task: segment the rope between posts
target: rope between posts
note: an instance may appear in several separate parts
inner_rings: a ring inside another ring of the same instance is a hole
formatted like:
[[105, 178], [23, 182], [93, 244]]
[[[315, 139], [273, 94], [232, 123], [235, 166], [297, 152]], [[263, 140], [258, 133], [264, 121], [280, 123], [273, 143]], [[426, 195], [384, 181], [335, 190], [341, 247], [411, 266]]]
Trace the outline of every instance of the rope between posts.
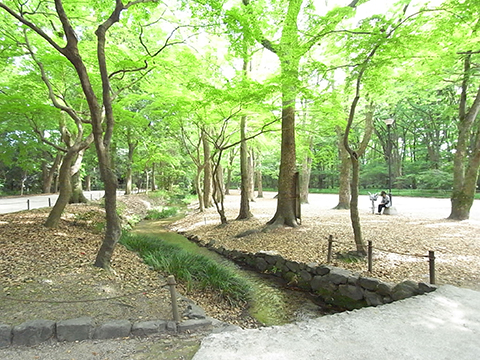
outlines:
[[428, 257], [428, 255], [414, 254], [404, 253], [388, 250], [383, 249], [372, 246], [372, 249], [374, 249], [385, 252], [405, 256], [418, 257], [423, 258]]
[[158, 290], [169, 285], [168, 283], [160, 286], [146, 291], [145, 290], [137, 292], [116, 296], [112, 297], [95, 299], [73, 300], [43, 300], [23, 299], [6, 296], [0, 296], [0, 299], [20, 302], [41, 303], [59, 304], [66, 303], [74, 303], [91, 302], [106, 301], [118, 299], [137, 295], [146, 293], [151, 291]]
[[[372, 249], [374, 249], [385, 252], [405, 256], [421, 257], [428, 258], [428, 255], [416, 254], [403, 253], [395, 251], [387, 250], [380, 248], [372, 246]], [[331, 242], [334, 243], [342, 244], [347, 245], [351, 245], [351, 242], [347, 242], [334, 240], [332, 238]], [[328, 237], [327, 240], [329, 240], [330, 241]]]

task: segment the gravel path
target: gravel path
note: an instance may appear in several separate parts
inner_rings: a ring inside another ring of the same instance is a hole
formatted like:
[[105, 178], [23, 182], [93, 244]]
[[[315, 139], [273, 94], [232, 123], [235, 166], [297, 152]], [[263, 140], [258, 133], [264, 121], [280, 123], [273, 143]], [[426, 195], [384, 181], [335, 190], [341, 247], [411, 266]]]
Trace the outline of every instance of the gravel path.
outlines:
[[365, 308], [351, 312], [346, 312], [286, 326], [254, 329], [211, 335], [204, 340], [200, 349], [192, 359], [197, 360], [243, 360], [247, 359], [264, 360], [279, 360], [296, 359], [310, 360], [319, 359], [326, 360], [403, 359], [439, 360], [443, 359], [468, 360], [477, 359], [480, 351], [480, 292], [445, 285], [433, 293], [404, 300], [374, 308]]
[[199, 346], [201, 339], [206, 336], [206, 332], [197, 331], [191, 334], [183, 334], [154, 336], [146, 338], [137, 338], [106, 340], [96, 340], [76, 342], [59, 342], [53, 341], [49, 343], [43, 343], [37, 346], [31, 347], [12, 347], [0, 349], [0, 359], [5, 360], [28, 360], [32, 359], [45, 360], [144, 360], [151, 359], [160, 360], [183, 359], [191, 359], [197, 350]]

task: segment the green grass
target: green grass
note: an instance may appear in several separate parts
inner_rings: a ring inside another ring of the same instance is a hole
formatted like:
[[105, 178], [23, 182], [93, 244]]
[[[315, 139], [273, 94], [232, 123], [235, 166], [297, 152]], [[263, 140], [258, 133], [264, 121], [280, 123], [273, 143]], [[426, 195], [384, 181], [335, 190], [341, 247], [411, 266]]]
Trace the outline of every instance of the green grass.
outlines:
[[250, 287], [246, 280], [237, 275], [233, 270], [226, 267], [205, 256], [188, 252], [178, 246], [167, 243], [158, 238], [128, 233], [124, 233], [119, 241], [129, 250], [138, 252], [145, 262], [156, 270], [168, 274], [174, 275], [176, 279], [184, 284], [188, 290], [195, 288], [202, 290], [209, 290], [217, 292], [225, 299], [233, 304], [246, 303], [250, 297]]
[[163, 219], [177, 215], [178, 211], [178, 209], [174, 207], [166, 207], [161, 210], [157, 209], [149, 209], [145, 218], [147, 220], [156, 220]]

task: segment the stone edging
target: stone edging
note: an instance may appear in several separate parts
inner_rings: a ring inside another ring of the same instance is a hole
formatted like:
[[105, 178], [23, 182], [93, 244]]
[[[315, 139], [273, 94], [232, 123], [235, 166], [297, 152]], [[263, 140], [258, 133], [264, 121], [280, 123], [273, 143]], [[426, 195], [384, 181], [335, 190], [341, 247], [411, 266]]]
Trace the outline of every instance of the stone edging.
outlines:
[[60, 341], [70, 342], [95, 339], [109, 339], [136, 336], [140, 337], [169, 332], [175, 332], [192, 331], [212, 326], [212, 319], [208, 319], [201, 314], [193, 314], [189, 305], [191, 316], [193, 318], [177, 323], [173, 321], [161, 320], [155, 320], [131, 323], [129, 320], [111, 320], [97, 326], [92, 318], [88, 317], [83, 317], [55, 322], [50, 320], [31, 320], [15, 326], [0, 324], [0, 348], [12, 345], [19, 346], [32, 346], [53, 339]]
[[304, 263], [287, 260], [274, 251], [261, 251], [255, 254], [234, 250], [229, 250], [216, 245], [216, 241], [212, 240], [206, 244], [198, 236], [182, 233], [185, 237], [201, 246], [206, 247], [237, 263], [250, 267], [261, 273], [271, 274], [284, 279], [288, 284], [321, 297], [324, 302], [350, 310], [368, 306], [376, 306], [434, 291], [438, 287], [422, 282], [418, 283], [409, 280], [396, 284], [388, 283], [372, 277], [365, 277], [344, 269], [323, 264], [311, 263]]

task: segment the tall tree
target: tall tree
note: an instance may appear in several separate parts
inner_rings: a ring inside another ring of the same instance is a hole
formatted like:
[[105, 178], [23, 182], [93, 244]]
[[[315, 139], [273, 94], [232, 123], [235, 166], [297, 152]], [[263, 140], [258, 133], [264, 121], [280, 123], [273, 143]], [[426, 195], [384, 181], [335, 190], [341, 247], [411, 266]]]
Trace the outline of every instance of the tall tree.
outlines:
[[[480, 120], [478, 117], [480, 110], [480, 85], [470, 106], [468, 108], [468, 87], [471, 86], [470, 79], [472, 75], [472, 51], [470, 50], [463, 54], [464, 58], [464, 68], [459, 107], [458, 119], [458, 137], [454, 161], [454, 174], [453, 189], [451, 199], [452, 206], [449, 219], [460, 220], [468, 219], [476, 190], [478, 176], [480, 165]], [[480, 50], [475, 52], [480, 55]]]
[[[94, 3], [90, 3], [79, 5], [75, 2], [66, 1], [54, 0], [53, 3], [42, 2], [28, 3], [17, 1], [6, 1], [0, 3], [0, 8], [4, 10], [12, 17], [36, 34], [49, 46], [65, 57], [74, 68], [87, 103], [100, 170], [105, 189], [106, 229], [105, 236], [95, 261], [95, 266], [105, 268], [109, 267], [113, 251], [121, 233], [120, 221], [117, 214], [116, 205], [117, 178], [111, 163], [110, 149], [114, 125], [114, 115], [112, 109], [111, 76], [108, 72], [107, 59], [107, 33], [114, 25], [120, 21], [120, 15], [129, 8], [140, 3], [146, 3], [147, 1], [134, 1], [126, 3], [120, 0], [116, 0], [113, 8], [93, 9]], [[96, 37], [96, 61], [91, 63], [85, 62], [91, 59], [85, 49], [79, 46], [79, 42], [90, 38], [89, 30], [78, 23], [78, 19], [82, 19], [82, 13], [90, 19], [93, 13], [99, 16], [98, 25], [94, 33]], [[99, 95], [96, 90], [98, 85], [91, 80], [97, 73], [101, 90]], [[55, 34], [62, 34], [56, 38], [51, 35], [52, 31], [52, 26]], [[49, 17], [50, 23], [44, 21], [45, 16]], [[96, 67], [98, 73], [88, 69]], [[125, 74], [126, 70], [117, 73]], [[65, 109], [68, 113], [72, 109]], [[58, 25], [62, 30], [57, 30]]]
[[[260, 28], [259, 14], [263, 12], [254, 6], [250, 0], [242, 0], [246, 9], [248, 25], [252, 28], [252, 33], [258, 42], [278, 57], [280, 63], [282, 103], [282, 121], [281, 154], [278, 189], [277, 211], [268, 224], [277, 225], [297, 226], [296, 195], [296, 172], [295, 125], [295, 106], [298, 93], [299, 81], [299, 68], [302, 57], [315, 45], [321, 41], [327, 34], [331, 33], [342, 19], [352, 13], [338, 8], [330, 12], [323, 18], [324, 22], [318, 17], [313, 17], [311, 13], [306, 14], [310, 21], [305, 32], [311, 36], [305, 38], [301, 36], [304, 32], [300, 30], [299, 25], [301, 18], [301, 9], [311, 10], [312, 4], [304, 7], [304, 0], [290, 0], [283, 3], [275, 10], [278, 11], [284, 10], [281, 29], [274, 29], [281, 34], [277, 42], [267, 38], [264, 29]], [[354, 8], [359, 0], [354, 0], [347, 7]]]

